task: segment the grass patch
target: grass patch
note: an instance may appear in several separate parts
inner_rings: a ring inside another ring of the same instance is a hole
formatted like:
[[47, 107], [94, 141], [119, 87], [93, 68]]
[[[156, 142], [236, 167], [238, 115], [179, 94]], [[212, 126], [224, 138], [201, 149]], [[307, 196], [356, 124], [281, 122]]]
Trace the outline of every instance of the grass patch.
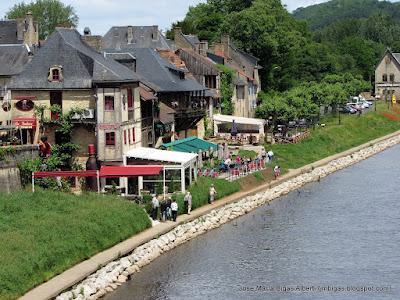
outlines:
[[263, 182], [265, 179], [263, 175], [260, 171], [256, 171], [258, 172], [255, 172], [251, 175], [259, 182]]
[[38, 189], [37, 193], [23, 192], [18, 192], [10, 194], [0, 194], [0, 238], [2, 246], [0, 248], [0, 299], [14, 299], [41, 283], [101, 251], [106, 249], [151, 226], [148, 216], [141, 207], [111, 196], [99, 196], [95, 194], [87, 194], [79, 196], [51, 191], [45, 191]]
[[[215, 188], [217, 192], [216, 199], [219, 199], [227, 196], [239, 191], [240, 189], [240, 184], [237, 182], [230, 182], [224, 179], [213, 178], [207, 177], [199, 177], [196, 183], [193, 184], [188, 188], [192, 195], [192, 210], [202, 206], [208, 204], [209, 194], [209, 189], [211, 184], [214, 184]], [[182, 194], [175, 194], [174, 196], [177, 200], [179, 209], [178, 213], [181, 214], [185, 213], [184, 209], [183, 196]]]
[[326, 118], [320, 123], [325, 123], [326, 127], [317, 128], [311, 132], [311, 137], [296, 144], [274, 144], [272, 148], [280, 166], [285, 169], [295, 169], [324, 158], [344, 151], [372, 140], [388, 134], [400, 129], [400, 122], [391, 120], [382, 115], [382, 112], [387, 110], [381, 103], [378, 107], [378, 112], [371, 111], [364, 114], [360, 117], [347, 115], [342, 115], [342, 125], [338, 125], [338, 118]]
[[252, 150], [246, 150], [240, 149], [238, 153], [239, 156], [243, 158], [247, 158], [254, 159], [258, 156], [257, 152], [256, 152]]

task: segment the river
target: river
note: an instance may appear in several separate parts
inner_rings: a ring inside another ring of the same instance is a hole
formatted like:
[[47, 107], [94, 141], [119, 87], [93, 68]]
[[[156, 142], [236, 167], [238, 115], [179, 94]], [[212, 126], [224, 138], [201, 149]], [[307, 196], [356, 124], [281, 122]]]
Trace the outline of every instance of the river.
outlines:
[[149, 299], [344, 299], [400, 299], [400, 146], [396, 146], [360, 163], [322, 179], [319, 183], [310, 184], [242, 217], [194, 239], [166, 253], [134, 275], [133, 279], [105, 297], [106, 300]]

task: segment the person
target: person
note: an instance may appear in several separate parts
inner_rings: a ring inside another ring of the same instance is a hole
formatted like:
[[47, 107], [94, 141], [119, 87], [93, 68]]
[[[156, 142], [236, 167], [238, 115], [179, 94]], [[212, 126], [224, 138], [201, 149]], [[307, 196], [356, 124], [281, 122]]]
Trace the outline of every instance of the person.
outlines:
[[216, 190], [214, 186], [214, 184], [211, 184], [209, 191], [209, 203], [211, 204], [215, 199], [216, 194], [217, 194]]
[[236, 162], [239, 166], [242, 162], [242, 157], [241, 159], [240, 155], [237, 155], [236, 160]]
[[166, 216], [167, 220], [171, 220], [172, 219], [171, 204], [172, 202], [171, 197], [168, 197], [168, 199], [166, 203]]
[[49, 142], [48, 141], [46, 136], [42, 136], [39, 143], [40, 157], [46, 158], [50, 156], [52, 151], [52, 148]]
[[265, 149], [264, 146], [261, 150], [261, 157], [264, 161], [266, 158], [267, 154]]
[[188, 190], [184, 198], [185, 207], [185, 211], [186, 211], [188, 215], [190, 215], [192, 203], [192, 197], [190, 192]]
[[167, 203], [164, 198], [164, 200], [161, 201], [160, 205], [161, 221], [164, 222], [167, 220]]
[[173, 200], [172, 201], [171, 206], [172, 218], [174, 222], [176, 222], [178, 210], [178, 205], [175, 199]]
[[269, 150], [267, 154], [268, 156], [269, 162], [272, 162], [274, 155], [273, 151], [271, 150]]
[[274, 168], [274, 174], [276, 180], [280, 175], [280, 168], [277, 164]]
[[[61, 176], [57, 176], [56, 179], [57, 185], [59, 189], [62, 189], [62, 181]], [[56, 170], [59, 172], [62, 170], [59, 168]]]
[[228, 169], [232, 163], [232, 161], [230, 157], [229, 157], [224, 161], [224, 165], [225, 164]]
[[152, 203], [152, 219], [155, 220], [157, 219], [159, 205], [159, 201], [156, 196], [156, 194], [153, 194]]

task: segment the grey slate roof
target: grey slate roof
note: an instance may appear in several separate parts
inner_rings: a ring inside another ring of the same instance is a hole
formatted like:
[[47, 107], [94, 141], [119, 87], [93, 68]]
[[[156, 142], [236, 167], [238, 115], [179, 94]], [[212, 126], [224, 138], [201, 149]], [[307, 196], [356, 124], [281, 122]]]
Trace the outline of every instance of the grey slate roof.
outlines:
[[[114, 49], [119, 50], [123, 49], [140, 48], [149, 48], [170, 49], [169, 45], [166, 38], [162, 34], [159, 30], [157, 26], [115, 26], [110, 29], [103, 37], [102, 42], [103, 49]], [[128, 27], [131, 27], [133, 32], [133, 37], [132, 41], [128, 44]]]
[[[207, 90], [204, 86], [198, 83], [195, 79], [191, 78], [180, 79], [179, 72], [187, 73], [187, 69], [180, 69], [161, 57], [156, 50], [148, 48], [133, 48], [128, 50], [136, 59], [136, 72], [145, 80], [150, 83], [150, 87], [157, 92], [186, 92]], [[116, 50], [106, 50], [106, 52], [111, 52]], [[126, 49], [122, 51], [128, 51]]]
[[191, 44], [193, 48], [197, 45], [196, 44], [200, 43], [200, 40], [199, 40], [197, 35], [188, 35], [182, 34], [184, 38], [185, 38], [187, 42]]
[[[129, 69], [110, 58], [106, 58], [82, 41], [80, 34], [75, 29], [57, 28], [55, 32], [48, 38], [45, 44], [38, 52], [27, 66], [23, 72], [12, 79], [9, 86], [10, 89], [69, 89], [92, 88], [93, 83], [122, 82], [136, 82], [140, 81], [140, 77]], [[61, 82], [48, 82], [48, 75], [49, 68], [55, 65], [62, 65], [63, 79]]]
[[0, 44], [20, 44], [23, 42], [19, 40], [18, 39], [18, 25], [16, 20], [6, 20], [4, 21], [0, 21]]
[[20, 73], [28, 62], [29, 60], [29, 53], [28, 49], [25, 45], [21, 44], [17, 44], [1, 45], [0, 43], [0, 76], [12, 76]]

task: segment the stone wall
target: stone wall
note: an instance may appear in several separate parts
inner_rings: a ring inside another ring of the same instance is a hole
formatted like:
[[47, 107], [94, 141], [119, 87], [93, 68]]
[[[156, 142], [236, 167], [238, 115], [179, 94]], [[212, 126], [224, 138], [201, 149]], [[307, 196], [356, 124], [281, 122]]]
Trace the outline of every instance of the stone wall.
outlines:
[[222, 225], [284, 195], [309, 183], [317, 181], [328, 175], [365, 159], [392, 146], [400, 143], [400, 136], [398, 135], [389, 139], [382, 141], [353, 153], [346, 156], [335, 159], [320, 167], [315, 168], [311, 167], [309, 171], [289, 179], [274, 187], [243, 198], [237, 202], [228, 204], [196, 219], [192, 221], [178, 226], [171, 231], [138, 247], [128, 255], [119, 259], [109, 263], [105, 266], [68, 291], [58, 296], [55, 300], [84, 299], [97, 299], [114, 290], [124, 283], [143, 267], [158, 257], [163, 253], [172, 249], [192, 239], [197, 236]]
[[10, 146], [15, 148], [15, 153], [11, 154], [7, 154], [0, 162], [0, 192], [6, 192], [17, 191], [21, 189], [21, 183], [19, 170], [17, 167], [18, 163], [19, 163], [26, 159], [30, 159], [34, 158], [38, 156], [38, 147], [34, 145], [25, 145], [21, 146]]

